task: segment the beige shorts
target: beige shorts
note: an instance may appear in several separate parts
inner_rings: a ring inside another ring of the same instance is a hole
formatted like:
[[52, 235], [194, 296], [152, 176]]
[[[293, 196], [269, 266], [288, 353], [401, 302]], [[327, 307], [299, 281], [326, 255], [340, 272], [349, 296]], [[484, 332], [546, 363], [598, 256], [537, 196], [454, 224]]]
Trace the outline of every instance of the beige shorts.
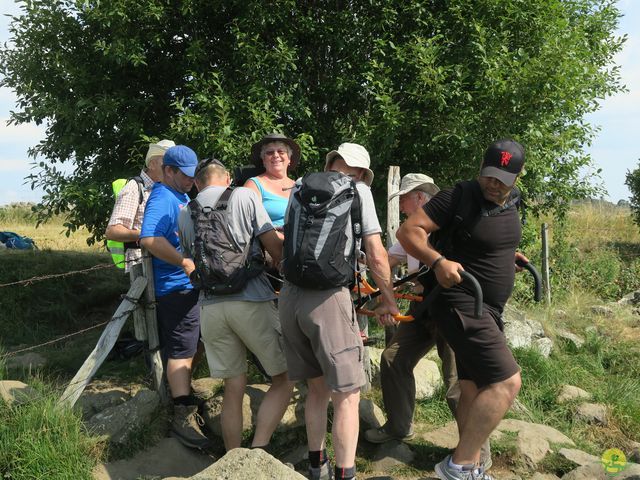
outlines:
[[259, 302], [239, 301], [225, 301], [201, 307], [201, 337], [205, 346], [210, 375], [215, 378], [230, 378], [247, 373], [246, 348], [254, 353], [268, 374], [272, 376], [284, 373], [287, 369], [282, 343], [282, 335], [276, 307], [272, 301]]
[[363, 345], [350, 293], [345, 287], [326, 290], [303, 289], [286, 281], [280, 293], [279, 309], [282, 326], [289, 379], [295, 381], [324, 376], [327, 384], [334, 392], [350, 392], [366, 384], [363, 366]]

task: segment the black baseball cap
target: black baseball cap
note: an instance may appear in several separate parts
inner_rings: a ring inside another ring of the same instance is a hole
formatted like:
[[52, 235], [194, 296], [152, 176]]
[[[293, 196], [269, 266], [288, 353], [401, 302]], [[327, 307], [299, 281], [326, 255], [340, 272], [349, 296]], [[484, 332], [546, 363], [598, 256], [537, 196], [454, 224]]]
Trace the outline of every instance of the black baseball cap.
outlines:
[[519, 143], [510, 139], [501, 139], [491, 144], [486, 150], [480, 172], [480, 176], [492, 177], [497, 179], [506, 185], [510, 186], [514, 184], [517, 176], [523, 171], [525, 160], [525, 154], [523, 146]]

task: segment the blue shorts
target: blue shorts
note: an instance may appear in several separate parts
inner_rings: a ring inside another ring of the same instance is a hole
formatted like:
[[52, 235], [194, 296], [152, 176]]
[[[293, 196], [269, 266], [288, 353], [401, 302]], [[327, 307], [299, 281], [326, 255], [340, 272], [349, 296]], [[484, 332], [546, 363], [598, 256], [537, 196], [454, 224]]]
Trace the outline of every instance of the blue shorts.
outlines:
[[200, 309], [198, 304], [199, 290], [193, 289], [173, 292], [163, 296], [157, 297], [157, 316], [162, 354], [163, 359], [182, 359], [191, 358], [195, 355], [200, 334]]

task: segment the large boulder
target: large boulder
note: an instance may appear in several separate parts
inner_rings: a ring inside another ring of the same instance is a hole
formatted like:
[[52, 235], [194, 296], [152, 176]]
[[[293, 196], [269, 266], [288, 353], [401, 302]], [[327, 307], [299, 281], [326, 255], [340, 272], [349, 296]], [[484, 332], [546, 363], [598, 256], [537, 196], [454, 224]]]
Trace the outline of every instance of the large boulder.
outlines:
[[561, 480], [588, 480], [612, 478], [616, 480], [640, 480], [640, 465], [636, 464], [627, 464], [625, 468], [621, 471], [614, 474], [616, 475], [609, 476], [605, 475], [604, 465], [600, 464], [590, 464], [588, 465], [581, 466], [563, 476]]
[[82, 416], [85, 420], [89, 420], [93, 416], [102, 411], [108, 408], [117, 406], [126, 402], [132, 398], [131, 394], [123, 388], [113, 388], [109, 390], [99, 391], [84, 391], [74, 406], [82, 412]]
[[504, 332], [507, 342], [511, 348], [534, 348], [547, 358], [552, 348], [552, 341], [545, 336], [544, 328], [540, 322], [527, 318], [524, 314], [516, 309], [507, 303], [503, 312]]
[[261, 449], [254, 449], [236, 448], [226, 453], [222, 458], [206, 469], [199, 473], [189, 478], [189, 480], [298, 480], [303, 480], [306, 478], [291, 468], [283, 464], [265, 451]]
[[157, 392], [148, 390], [141, 390], [131, 399], [119, 405], [107, 408], [89, 419], [86, 423], [87, 429], [95, 435], [107, 437], [111, 443], [124, 444], [129, 440], [131, 434], [151, 422], [156, 417], [156, 413], [160, 405], [160, 400]]
[[574, 416], [578, 420], [580, 420], [590, 424], [605, 426], [608, 424], [608, 410], [606, 405], [593, 403], [584, 403], [578, 406]]

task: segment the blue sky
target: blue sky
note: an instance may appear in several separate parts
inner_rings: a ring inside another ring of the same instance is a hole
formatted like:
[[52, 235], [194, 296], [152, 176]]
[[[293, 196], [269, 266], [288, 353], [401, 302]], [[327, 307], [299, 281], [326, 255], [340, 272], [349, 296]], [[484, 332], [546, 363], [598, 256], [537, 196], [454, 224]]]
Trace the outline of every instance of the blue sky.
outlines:
[[[616, 63], [621, 66], [622, 81], [630, 91], [607, 99], [603, 102], [600, 110], [587, 119], [592, 123], [601, 127], [601, 131], [591, 147], [587, 149], [594, 160], [594, 167], [602, 169], [602, 182], [608, 194], [605, 198], [615, 202], [629, 197], [629, 191], [624, 184], [627, 171], [637, 169], [640, 158], [640, 142], [636, 142], [637, 131], [640, 125], [640, 33], [640, 0], [619, 0], [619, 6], [624, 15], [619, 26], [618, 35], [626, 34], [628, 38], [624, 50], [616, 57]], [[9, 89], [0, 88], [0, 205], [23, 201], [40, 201], [42, 194], [41, 190], [32, 191], [24, 182], [24, 177], [30, 174], [32, 159], [28, 158], [27, 153], [28, 148], [36, 144], [44, 135], [44, 128], [33, 125], [6, 126], [10, 110], [14, 108], [15, 97]], [[11, 0], [2, 0], [0, 10], [0, 42], [5, 42], [8, 38], [8, 19], [4, 14], [16, 14], [19, 10]]]

